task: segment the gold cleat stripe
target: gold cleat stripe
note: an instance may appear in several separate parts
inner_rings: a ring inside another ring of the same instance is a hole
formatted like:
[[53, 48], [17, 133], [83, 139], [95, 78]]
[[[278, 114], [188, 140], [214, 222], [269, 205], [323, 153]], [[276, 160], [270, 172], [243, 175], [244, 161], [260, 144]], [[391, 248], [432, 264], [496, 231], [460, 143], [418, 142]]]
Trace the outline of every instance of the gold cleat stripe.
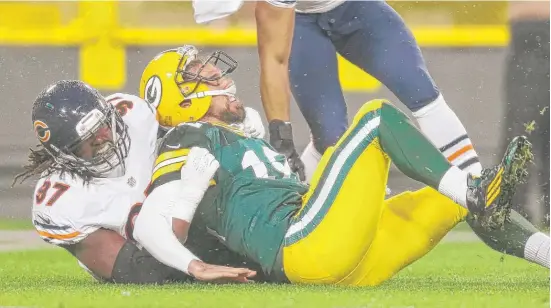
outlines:
[[491, 195], [497, 190], [500, 188], [502, 180], [502, 177], [500, 176], [495, 178], [493, 183], [495, 183], [495, 184], [487, 189], [487, 195]]
[[493, 202], [499, 194], [501, 190], [499, 186], [498, 185], [498, 189], [490, 196], [488, 194], [487, 197], [486, 207], [489, 207]]
[[495, 185], [499, 183], [500, 184], [501, 182], [502, 174], [505, 168], [501, 167], [496, 175], [488, 187], [487, 191], [489, 192], [495, 189]]

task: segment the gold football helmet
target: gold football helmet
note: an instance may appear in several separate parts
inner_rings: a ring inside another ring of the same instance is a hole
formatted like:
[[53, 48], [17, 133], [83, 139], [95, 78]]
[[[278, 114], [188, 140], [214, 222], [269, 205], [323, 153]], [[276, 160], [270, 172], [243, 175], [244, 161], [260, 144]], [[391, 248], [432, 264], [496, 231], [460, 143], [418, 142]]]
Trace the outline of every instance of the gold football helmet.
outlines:
[[[160, 53], [148, 63], [142, 75], [140, 83], [139, 96], [154, 106], [157, 110], [157, 118], [160, 125], [167, 128], [176, 126], [181, 123], [200, 120], [207, 112], [212, 100], [212, 96], [221, 95], [235, 95], [235, 86], [224, 90], [209, 90], [208, 82], [213, 82], [234, 71], [237, 67], [237, 62], [222, 51], [213, 52], [204, 62], [198, 59], [198, 51], [194, 46], [187, 45], [178, 48], [166, 50]], [[204, 67], [209, 63], [218, 67], [221, 73], [213, 77], [199, 75]], [[190, 72], [188, 66], [191, 62], [200, 66], [196, 72]]]

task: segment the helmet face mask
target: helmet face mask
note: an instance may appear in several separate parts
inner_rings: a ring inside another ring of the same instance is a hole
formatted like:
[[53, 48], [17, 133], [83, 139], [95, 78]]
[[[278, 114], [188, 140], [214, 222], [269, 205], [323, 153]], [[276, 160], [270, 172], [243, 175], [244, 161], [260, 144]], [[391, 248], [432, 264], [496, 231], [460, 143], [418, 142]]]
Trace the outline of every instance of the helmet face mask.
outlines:
[[[83, 129], [81, 139], [74, 145], [67, 148], [67, 151], [62, 151], [60, 156], [67, 161], [75, 163], [77, 168], [96, 177], [104, 177], [117, 168], [121, 168], [120, 172], [125, 173], [125, 165], [124, 160], [128, 154], [130, 146], [130, 139], [128, 133], [127, 127], [118, 113], [112, 105], [107, 105], [107, 111], [102, 118], [98, 118], [98, 121], [88, 129]], [[100, 149], [95, 151], [90, 157], [84, 157], [80, 152], [81, 148], [95, 139], [99, 131], [105, 129], [109, 130], [112, 136], [110, 141], [106, 141], [101, 144]]]
[[[202, 82], [208, 84], [213, 83], [230, 74], [237, 68], [237, 62], [223, 51], [215, 51], [205, 61], [199, 60], [194, 57], [190, 59], [191, 58], [182, 57], [178, 65], [174, 81], [178, 86], [183, 96], [186, 97], [194, 93]], [[209, 76], [201, 75], [204, 69], [209, 64], [217, 68], [221, 72], [213, 76]], [[194, 64], [198, 66], [198, 70], [191, 71], [190, 68], [193, 68]]]
[[[35, 124], [35, 130], [43, 147], [52, 157], [59, 166], [71, 172], [92, 177], [106, 177], [118, 168], [123, 174], [125, 170], [124, 161], [128, 154], [130, 147], [130, 139], [126, 125], [114, 107], [105, 101], [103, 97], [96, 91], [80, 82], [72, 81], [64, 81], [57, 84], [41, 94], [36, 100], [33, 110], [33, 120]], [[92, 148], [92, 143], [100, 132], [105, 134], [107, 129], [112, 135], [109, 141], [105, 141], [96, 148]], [[83, 146], [88, 148], [89, 155], [82, 155]], [[46, 129], [48, 138], [44, 138], [45, 134]]]

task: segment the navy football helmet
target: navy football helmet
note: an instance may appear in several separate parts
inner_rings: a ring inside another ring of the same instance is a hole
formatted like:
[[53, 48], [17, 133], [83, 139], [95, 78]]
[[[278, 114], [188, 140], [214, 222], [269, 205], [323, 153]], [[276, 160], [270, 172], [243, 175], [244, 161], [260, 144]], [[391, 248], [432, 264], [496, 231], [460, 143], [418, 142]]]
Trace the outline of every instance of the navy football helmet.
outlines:
[[[128, 154], [130, 146], [130, 139], [126, 125], [113, 105], [107, 102], [99, 92], [83, 82], [74, 80], [64, 80], [56, 83], [45, 89], [35, 100], [32, 113], [33, 128], [38, 139], [44, 148], [53, 158], [57, 164], [69, 171], [94, 177], [106, 177], [116, 168], [122, 168], [122, 174], [125, 170], [124, 161]], [[84, 157], [80, 154], [83, 143], [95, 140], [100, 131], [104, 134], [113, 134], [98, 144], [95, 144], [96, 148], [89, 157]]]

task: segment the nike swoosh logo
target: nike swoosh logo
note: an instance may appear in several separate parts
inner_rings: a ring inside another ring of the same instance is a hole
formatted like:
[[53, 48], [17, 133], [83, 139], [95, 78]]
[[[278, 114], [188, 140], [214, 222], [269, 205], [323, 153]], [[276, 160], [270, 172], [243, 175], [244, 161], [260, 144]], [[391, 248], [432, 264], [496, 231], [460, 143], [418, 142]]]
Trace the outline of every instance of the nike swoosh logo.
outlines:
[[41, 223], [47, 224], [51, 224], [51, 220], [50, 218], [46, 218], [43, 216], [39, 214], [37, 214], [37, 217], [43, 222]]

